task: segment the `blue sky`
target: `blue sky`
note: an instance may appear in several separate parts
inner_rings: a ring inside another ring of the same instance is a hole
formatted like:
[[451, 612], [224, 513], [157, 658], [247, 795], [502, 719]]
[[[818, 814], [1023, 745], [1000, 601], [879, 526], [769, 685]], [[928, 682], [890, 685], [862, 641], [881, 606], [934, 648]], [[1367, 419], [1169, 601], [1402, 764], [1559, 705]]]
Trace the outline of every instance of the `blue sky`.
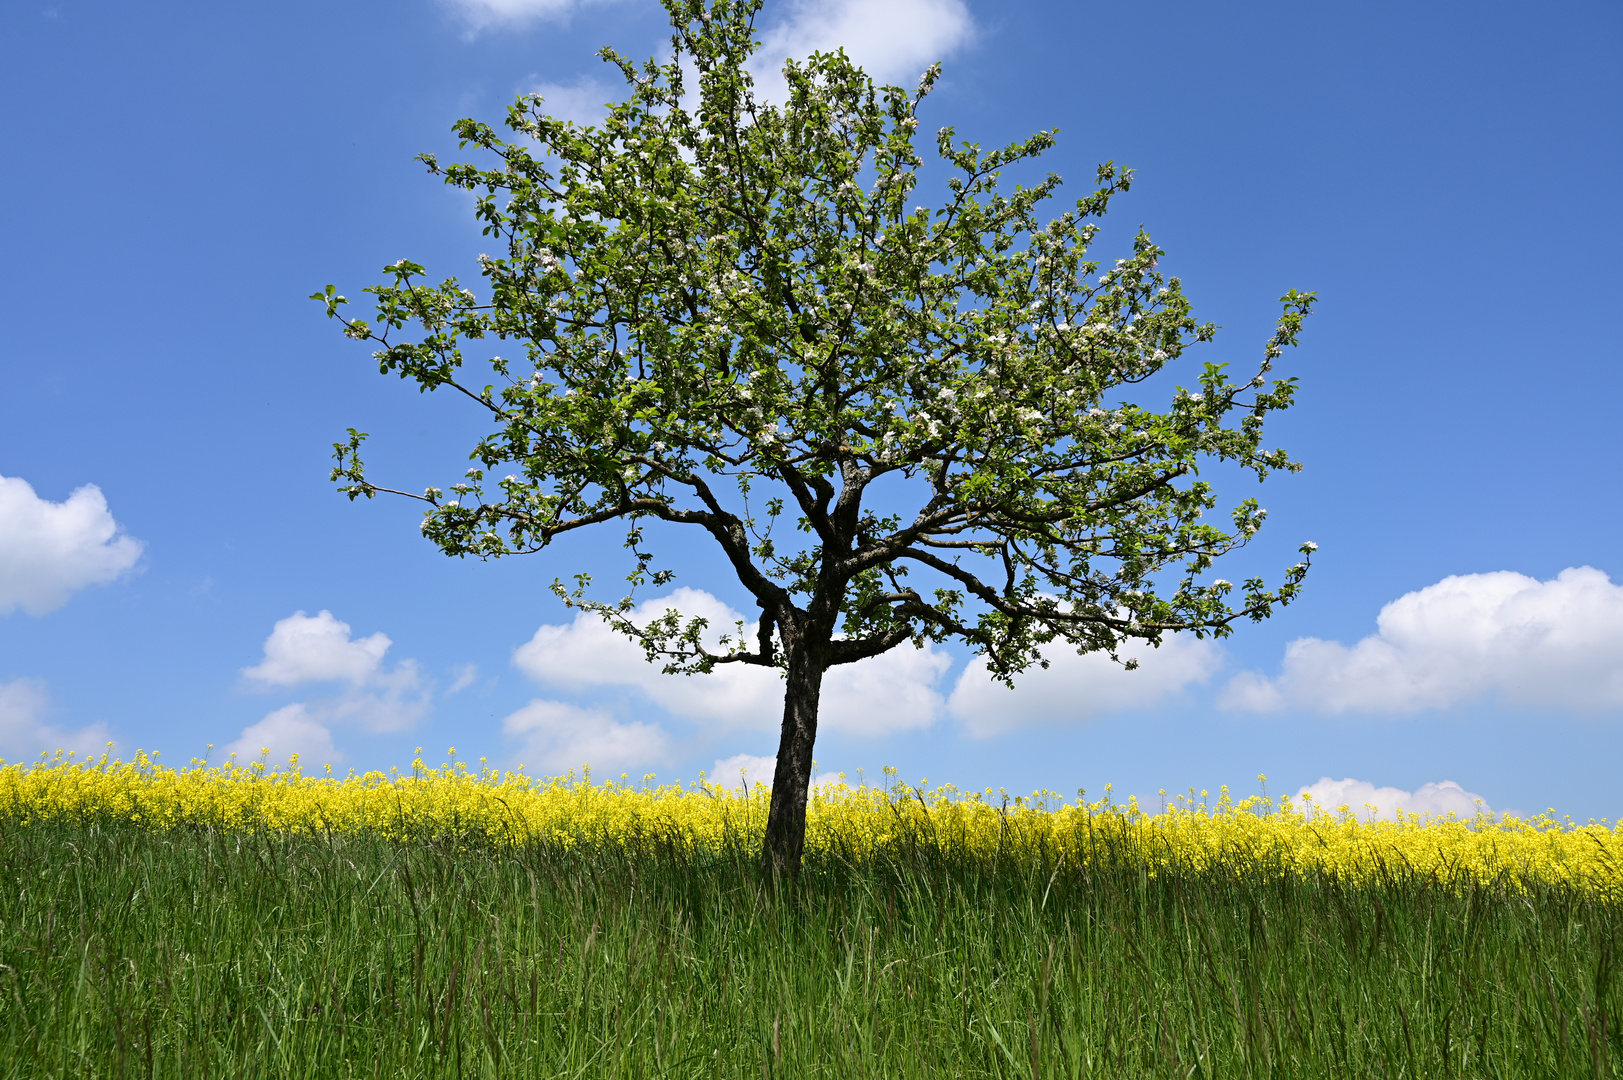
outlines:
[[[922, 0], [769, 3], [765, 23], [785, 52], [839, 44], [882, 76], [909, 84], [930, 60], [947, 61], [928, 118], [989, 144], [1058, 126], [1051, 167], [1081, 187], [1106, 158], [1139, 170], [1096, 250], [1113, 259], [1143, 222], [1204, 317], [1225, 327], [1201, 360], [1253, 362], [1288, 287], [1322, 296], [1289, 369], [1302, 378], [1301, 404], [1271, 430], [1307, 467], [1260, 489], [1270, 526], [1228, 577], [1282, 567], [1308, 538], [1321, 546], [1302, 602], [1215, 648], [1172, 647], [1131, 677], [1073, 661], [1003, 697], [988, 697], [959, 652], [891, 658], [845, 683], [818, 745], [821, 768], [997, 788], [1149, 794], [1195, 787], [1292, 792], [1330, 776], [1388, 789], [1377, 801], [1443, 809], [1477, 795], [1493, 808], [1623, 817], [1623, 605], [1617, 403], [1623, 391], [1618, 333], [1623, 12], [1614, 4], [1114, 5]], [[450, 124], [465, 114], [496, 121], [514, 95], [542, 88], [561, 110], [586, 111], [615, 93], [598, 46], [644, 57], [664, 47], [664, 12], [644, 0], [411, 0], [241, 5], [23, 0], [0, 10], [5, 167], [0, 173], [0, 755], [13, 760], [60, 746], [159, 749], [169, 762], [266, 741], [361, 769], [408, 763], [416, 746], [545, 771], [592, 758], [595, 771], [691, 780], [720, 761], [776, 749], [770, 687], [658, 678], [559, 606], [546, 585], [582, 569], [615, 579], [618, 534], [574, 539], [540, 555], [484, 564], [446, 559], [418, 536], [415, 507], [385, 500], [349, 504], [326, 481], [331, 443], [350, 425], [372, 432], [370, 473], [405, 487], [450, 483], [465, 469], [469, 415], [388, 379], [304, 297], [330, 282], [353, 295], [401, 256], [471, 280], [482, 241], [466, 203], [411, 161], [422, 150], [456, 159]], [[688, 604], [748, 607], [711, 552], [669, 540]], [[1335, 788], [1356, 805], [1373, 789]]]

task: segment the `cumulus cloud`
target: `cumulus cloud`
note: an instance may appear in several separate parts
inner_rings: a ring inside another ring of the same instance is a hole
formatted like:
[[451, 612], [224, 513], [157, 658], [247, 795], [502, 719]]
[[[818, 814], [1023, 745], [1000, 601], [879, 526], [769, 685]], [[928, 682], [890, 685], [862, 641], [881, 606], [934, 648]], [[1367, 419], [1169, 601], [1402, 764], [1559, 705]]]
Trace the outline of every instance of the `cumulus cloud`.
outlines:
[[45, 722], [49, 701], [44, 684], [38, 680], [22, 678], [0, 684], [0, 756], [14, 761], [33, 758], [43, 752], [68, 751], [84, 756], [99, 752], [108, 742], [105, 726], [98, 724], [72, 731], [60, 729]]
[[975, 28], [964, 0], [801, 0], [788, 5], [787, 17], [766, 29], [754, 65], [757, 84], [766, 97], [779, 101], [785, 96], [780, 72], [787, 57], [802, 60], [812, 52], [844, 48], [850, 59], [878, 81], [911, 86], [928, 66], [951, 55], [970, 40]]
[[[949, 655], [936, 651], [928, 644], [919, 650], [906, 643], [880, 656], [831, 669], [824, 678], [819, 714], [819, 728], [873, 735], [924, 729], [934, 724], [943, 712], [945, 701], [936, 686], [953, 662]], [[781, 687], [779, 683], [773, 730], [781, 723]]]
[[1157, 648], [1130, 645], [1122, 654], [1139, 659], [1139, 668], [1129, 671], [1099, 652], [1080, 656], [1059, 642], [1048, 648], [1049, 668], [1034, 668], [1017, 677], [1013, 690], [990, 677], [984, 656], [973, 659], [961, 675], [947, 703], [948, 711], [973, 735], [985, 737], [1032, 724], [1084, 722], [1108, 713], [1147, 708], [1162, 704], [1194, 685], [1206, 683], [1223, 663], [1223, 651], [1214, 641], [1172, 634]]
[[1257, 712], [1293, 709], [1324, 713], [1360, 712], [1398, 714], [1450, 707], [1492, 697], [1506, 704], [1594, 713], [1623, 708], [1623, 589], [1594, 567], [1569, 568], [1547, 582], [1509, 571], [1453, 576], [1386, 604], [1377, 618], [1378, 631], [1351, 646], [1315, 638], [1301, 638], [1288, 644], [1279, 676], [1243, 671], [1226, 686], [1218, 702], [1225, 708]]
[[[783, 14], [764, 29], [759, 56], [763, 70], [776, 73], [787, 56], [802, 59], [812, 52], [844, 47], [851, 58], [880, 80], [915, 79], [929, 64], [948, 56], [970, 40], [975, 28], [965, 0], [795, 0], [768, 8], [769, 12]], [[563, 18], [583, 7], [606, 0], [447, 0], [475, 30], [495, 25]]]
[[1463, 819], [1492, 811], [1482, 796], [1466, 790], [1455, 781], [1430, 782], [1412, 792], [1392, 787], [1377, 787], [1371, 783], [1348, 778], [1337, 781], [1324, 776], [1317, 783], [1300, 787], [1296, 797], [1299, 804], [1304, 797], [1311, 797], [1312, 805], [1328, 813], [1336, 813], [1343, 807], [1360, 817], [1394, 818], [1398, 809], [1410, 814], [1442, 816], [1454, 814]]
[[659, 763], [669, 758], [670, 739], [659, 725], [640, 722], [621, 723], [606, 711], [537, 698], [503, 720], [503, 732], [522, 741], [515, 757], [519, 763], [548, 774], [558, 774], [587, 765], [600, 775]]
[[103, 493], [94, 485], [81, 486], [60, 504], [39, 497], [29, 483], [19, 478], [0, 476], [0, 614], [8, 614], [18, 606], [32, 616], [41, 616], [64, 605], [70, 593], [90, 585], [111, 582], [136, 564], [144, 547], [141, 542], [126, 535], [110, 513]]
[[741, 753], [716, 761], [706, 779], [719, 786], [736, 788], [744, 784], [752, 786], [763, 783], [770, 788], [773, 782], [776, 760], [775, 756], [760, 756]]
[[[879, 82], [911, 86], [929, 65], [949, 57], [970, 41], [976, 29], [965, 0], [795, 0], [789, 3], [769, 6], [768, 13], [779, 16], [762, 30], [760, 50], [751, 65], [759, 93], [767, 100], [780, 101], [787, 97], [781, 71], [786, 58], [803, 60], [813, 52], [844, 48], [848, 56]], [[597, 0], [448, 0], [475, 32], [490, 26], [561, 18]], [[543, 83], [534, 88], [548, 100], [554, 116], [592, 124], [606, 115], [602, 104], [616, 93], [592, 77], [569, 84]]]
[[[570, 624], [544, 625], [514, 655], [514, 663], [525, 674], [545, 685], [572, 692], [607, 687], [633, 688], [673, 715], [727, 728], [776, 730], [782, 716], [783, 682], [775, 670], [745, 665], [722, 665], [709, 675], [663, 675], [658, 664], [647, 663], [641, 648], [592, 614], [580, 613]], [[878, 657], [831, 669], [824, 678], [820, 708], [820, 728], [863, 734], [881, 734], [929, 727], [939, 718], [943, 701], [935, 686], [952, 662], [950, 657], [931, 648], [917, 649], [904, 645]], [[643, 602], [631, 617], [645, 623], [673, 607], [688, 616], [708, 619], [707, 645], [716, 647], [723, 632], [733, 634], [743, 615], [705, 591], [683, 588], [664, 598]], [[745, 622], [745, 637], [753, 642], [755, 622]]]
[[[573, 692], [603, 687], [634, 687], [674, 714], [689, 717], [708, 717], [727, 725], [762, 725], [775, 700], [781, 713], [781, 682], [772, 670], [727, 664], [709, 676], [665, 676], [656, 664], [648, 663], [639, 647], [596, 616], [581, 611], [569, 624], [543, 624], [528, 642], [516, 649], [512, 661], [524, 674], [544, 685]], [[675, 607], [686, 617], [704, 617], [709, 621], [708, 645], [715, 646], [721, 634], [734, 632], [741, 615], [707, 592], [682, 587], [665, 598], [643, 602], [631, 616], [644, 623]]]
[[345, 760], [345, 755], [335, 746], [330, 728], [311, 714], [303, 703], [294, 703], [275, 710], [258, 722], [244, 729], [240, 737], [225, 748], [227, 755], [235, 755], [240, 763], [252, 762], [263, 756], [270, 765], [278, 766], [287, 762], [297, 753], [302, 766], [336, 764]]
[[393, 671], [375, 676], [365, 691], [349, 691], [333, 698], [312, 700], [309, 704], [312, 713], [331, 721], [351, 723], [370, 733], [390, 733], [411, 730], [430, 709], [432, 689], [413, 660], [404, 660]]
[[409, 730], [427, 713], [433, 691], [414, 660], [403, 660], [387, 671], [381, 666], [392, 639], [380, 632], [361, 639], [353, 638], [351, 626], [323, 610], [313, 617], [300, 611], [277, 622], [263, 645], [263, 661], [241, 673], [259, 689], [290, 688], [323, 683], [341, 683], [338, 693], [279, 708], [245, 730], [231, 746], [243, 759], [258, 758], [261, 747], [272, 746], [274, 762], [286, 761], [286, 754], [298, 749], [302, 760], [326, 762], [343, 759], [333, 742], [331, 726], [342, 722], [376, 734]]
[[273, 686], [293, 686], [310, 682], [345, 680], [357, 685], [364, 683], [374, 675], [392, 641], [381, 631], [363, 639], [352, 640], [350, 624], [339, 621], [327, 609], [312, 618], [301, 611], [277, 622], [264, 645], [264, 658], [259, 665], [242, 670], [251, 680]]

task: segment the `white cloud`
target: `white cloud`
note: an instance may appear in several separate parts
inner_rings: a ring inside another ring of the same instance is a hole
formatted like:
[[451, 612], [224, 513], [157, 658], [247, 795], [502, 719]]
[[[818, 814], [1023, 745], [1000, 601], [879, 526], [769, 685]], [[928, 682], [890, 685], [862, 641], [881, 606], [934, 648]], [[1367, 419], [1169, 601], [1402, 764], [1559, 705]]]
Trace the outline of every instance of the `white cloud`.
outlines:
[[293, 686], [310, 682], [345, 680], [357, 685], [363, 684], [374, 676], [392, 640], [380, 632], [363, 639], [351, 640], [350, 624], [339, 621], [328, 610], [322, 610], [313, 618], [300, 611], [276, 623], [264, 646], [264, 659], [259, 665], [242, 670], [250, 679], [273, 686]]
[[392, 640], [382, 632], [354, 640], [350, 626], [324, 609], [312, 618], [301, 611], [277, 622], [265, 643], [262, 663], [242, 670], [245, 677], [262, 688], [291, 687], [324, 682], [345, 684], [337, 694], [282, 707], [248, 728], [229, 746], [244, 760], [258, 758], [261, 746], [271, 746], [273, 762], [281, 763], [296, 749], [304, 759], [342, 760], [344, 753], [333, 744], [332, 724], [350, 724], [372, 733], [400, 732], [415, 726], [429, 710], [433, 691], [414, 660], [403, 660], [386, 672], [381, 665]]
[[[1228, 710], [1252, 712], [1274, 712], [1284, 707], [1285, 699], [1276, 682], [1254, 671], [1242, 671], [1231, 678], [1218, 695], [1218, 707]], [[1287, 656], [1292, 646], [1299, 643], [1293, 642], [1291, 646], [1287, 646]]]
[[753, 787], [758, 784], [765, 784], [769, 789], [773, 782], [776, 760], [775, 756], [759, 756], [740, 753], [724, 759], [718, 759], [706, 777], [709, 781], [720, 786], [735, 788], [744, 782]]
[[974, 735], [985, 737], [1036, 723], [1083, 722], [1107, 713], [1155, 707], [1195, 684], [1205, 683], [1223, 663], [1223, 651], [1214, 641], [1173, 634], [1157, 649], [1142, 645], [1125, 647], [1123, 656], [1137, 656], [1140, 667], [1130, 672], [1100, 652], [1080, 656], [1058, 641], [1048, 648], [1049, 668], [1033, 668], [1016, 677], [1014, 690], [990, 678], [985, 657], [975, 657], [962, 673], [947, 703], [948, 711]]
[[753, 65], [758, 87], [766, 98], [779, 101], [785, 96], [780, 73], [786, 58], [804, 60], [810, 53], [844, 48], [849, 58], [880, 83], [897, 83], [911, 89], [928, 65], [947, 58], [970, 39], [975, 27], [964, 0], [802, 0], [788, 5], [788, 17], [766, 29]]
[[59, 504], [39, 497], [29, 483], [19, 478], [0, 476], [0, 614], [8, 614], [19, 605], [28, 615], [41, 616], [62, 606], [71, 592], [90, 585], [111, 582], [136, 564], [142, 551], [142, 543], [124, 534], [110, 513], [101, 490], [94, 485], [81, 486]]
[[[768, 9], [782, 14], [761, 32], [761, 46], [750, 66], [761, 99], [780, 102], [788, 96], [781, 72], [787, 58], [803, 61], [813, 52], [843, 48], [850, 59], [880, 83], [895, 83], [911, 88], [929, 65], [948, 58], [970, 41], [976, 29], [965, 0], [794, 0]], [[519, 24], [540, 19], [562, 19], [581, 7], [606, 0], [447, 0], [476, 32], [491, 26]], [[532, 89], [547, 99], [551, 115], [585, 124], [598, 123], [606, 114], [603, 103], [625, 91], [589, 76], [568, 83], [541, 82]]]
[[547, 115], [585, 125], [596, 125], [607, 117], [606, 103], [627, 96], [624, 88], [616, 90], [597, 78], [581, 77], [571, 84], [563, 84], [544, 82], [535, 84], [529, 91], [544, 98]]
[[48, 706], [48, 697], [43, 683], [37, 680], [22, 678], [0, 684], [0, 757], [15, 761], [31, 759], [43, 752], [50, 753], [60, 750], [75, 752], [82, 757], [99, 753], [107, 744], [107, 731], [103, 725], [97, 724], [74, 731], [66, 731], [45, 723], [44, 719]]
[[[724, 665], [709, 676], [669, 676], [661, 674], [659, 665], [646, 662], [641, 648], [594, 615], [582, 611], [570, 624], [541, 626], [530, 641], [515, 650], [513, 662], [522, 672], [544, 685], [575, 692], [593, 688], [615, 686], [635, 687], [673, 714], [694, 718], [707, 717], [725, 725], [764, 726], [781, 714], [782, 684], [774, 671], [741, 665]], [[704, 617], [710, 622], [706, 643], [714, 648], [721, 633], [732, 633], [741, 615], [708, 593], [682, 587], [665, 598], [643, 602], [632, 615], [636, 621], [647, 621], [674, 607], [688, 617]]]
[[1377, 620], [1378, 632], [1349, 647], [1335, 641], [1304, 637], [1287, 645], [1281, 673], [1275, 678], [1245, 671], [1230, 682], [1218, 700], [1223, 707], [1249, 711], [1272, 711], [1289, 708], [1322, 713], [1363, 712], [1396, 714], [1447, 708], [1493, 696], [1506, 704], [1594, 712], [1623, 708], [1623, 589], [1594, 567], [1567, 568], [1546, 582], [1508, 571], [1450, 577], [1385, 605]]
[[[786, 57], [802, 60], [813, 51], [829, 51], [843, 47], [851, 58], [877, 80], [911, 85], [930, 64], [948, 57], [970, 40], [975, 28], [965, 0], [796, 0], [769, 8], [784, 15], [763, 30], [754, 73], [767, 98], [782, 99], [781, 68]], [[580, 8], [607, 0], [446, 0], [475, 32], [492, 26], [520, 24], [543, 19], [563, 19]], [[584, 103], [599, 116], [601, 100]], [[560, 111], [553, 114], [577, 120], [578, 116]], [[568, 95], [571, 88], [554, 86]]]
[[612, 775], [626, 769], [656, 764], [669, 758], [669, 739], [659, 725], [639, 722], [621, 723], [605, 711], [585, 708], [558, 701], [536, 699], [503, 720], [503, 731], [522, 740], [522, 745], [514, 757], [517, 762], [547, 774], [559, 774], [587, 765], [600, 776]]
[[471, 686], [479, 679], [479, 666], [474, 663], [465, 663], [454, 668], [455, 678], [452, 684], [444, 694], [447, 698]]
[[371, 733], [388, 733], [409, 730], [426, 714], [431, 704], [432, 688], [423, 678], [414, 660], [401, 661], [392, 672], [376, 674], [370, 681], [368, 691], [350, 690], [332, 699], [318, 699], [308, 703], [312, 713], [331, 721], [353, 723]]
[[[819, 728], [873, 735], [925, 729], [934, 724], [944, 710], [943, 696], [934, 688], [953, 662], [949, 655], [936, 651], [928, 643], [922, 650], [905, 643], [879, 656], [831, 669], [824, 677], [819, 712]], [[781, 723], [782, 711], [780, 682], [773, 731]]]
[[1315, 784], [1303, 786], [1297, 793], [1298, 809], [1303, 809], [1302, 796], [1311, 796], [1313, 805], [1326, 812], [1334, 814], [1343, 806], [1362, 819], [1373, 813], [1378, 818], [1393, 819], [1398, 808], [1412, 814], [1443, 816], [1453, 813], [1461, 818], [1469, 818], [1480, 812], [1491, 812], [1491, 808], [1481, 796], [1466, 790], [1455, 781], [1429, 782], [1413, 792], [1391, 787], [1375, 787], [1372, 783], [1350, 779], [1336, 781], [1324, 776]]
[[585, 4], [582, 0], [445, 0], [449, 5], [460, 13], [472, 30], [480, 30], [493, 25], [508, 24], [519, 24], [539, 19], [561, 19]]
[[380, 677], [380, 685], [367, 692], [351, 690], [337, 696], [293, 703], [275, 710], [247, 728], [226, 748], [244, 762], [258, 758], [263, 747], [271, 748], [270, 761], [275, 764], [284, 763], [295, 750], [305, 764], [335, 763], [347, 759], [343, 750], [334, 744], [333, 725], [348, 724], [373, 734], [407, 731], [416, 725], [429, 710], [430, 698], [413, 661], [404, 661], [393, 673]]
[[294, 703], [276, 710], [244, 730], [239, 738], [224, 749], [227, 754], [235, 754], [239, 764], [249, 764], [264, 755], [269, 765], [275, 767], [287, 763], [293, 754], [298, 753], [301, 765], [307, 769], [325, 764], [335, 764], [345, 760], [345, 755], [335, 747], [331, 731], [324, 723], [312, 716], [304, 704]]
[[[658, 664], [647, 663], [641, 648], [592, 614], [579, 613], [570, 624], [541, 626], [531, 640], [514, 652], [514, 664], [528, 676], [546, 685], [571, 692], [604, 687], [631, 687], [673, 715], [722, 727], [775, 731], [782, 718], [783, 684], [776, 670], [741, 664], [720, 665], [711, 675], [663, 675]], [[952, 658], [929, 647], [920, 650], [904, 645], [878, 657], [831, 669], [823, 679], [819, 727], [867, 735], [928, 728], [939, 717], [943, 700], [935, 685], [950, 665]], [[722, 633], [734, 634], [742, 615], [706, 591], [682, 588], [663, 598], [643, 602], [631, 617], [644, 623], [675, 607], [687, 617], [702, 616], [708, 620], [707, 645], [715, 648]], [[754, 642], [755, 622], [744, 625], [745, 638]]]

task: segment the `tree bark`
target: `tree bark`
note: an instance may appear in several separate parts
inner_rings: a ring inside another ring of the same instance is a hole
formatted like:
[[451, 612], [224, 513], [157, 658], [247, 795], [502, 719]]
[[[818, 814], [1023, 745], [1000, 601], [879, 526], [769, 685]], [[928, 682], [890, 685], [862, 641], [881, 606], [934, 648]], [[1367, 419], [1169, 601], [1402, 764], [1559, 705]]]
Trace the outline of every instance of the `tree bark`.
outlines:
[[776, 760], [763, 853], [763, 868], [770, 876], [798, 876], [801, 866], [806, 827], [806, 814], [817, 725], [821, 683], [825, 670], [825, 658], [798, 642], [786, 649], [786, 676], [784, 706], [779, 748]]

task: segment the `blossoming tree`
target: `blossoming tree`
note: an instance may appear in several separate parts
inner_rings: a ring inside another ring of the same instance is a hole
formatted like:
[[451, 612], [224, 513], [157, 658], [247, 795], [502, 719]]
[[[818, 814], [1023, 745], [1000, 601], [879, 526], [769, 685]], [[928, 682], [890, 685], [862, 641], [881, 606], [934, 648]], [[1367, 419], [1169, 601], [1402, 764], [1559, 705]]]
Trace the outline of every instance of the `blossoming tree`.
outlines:
[[[821, 682], [827, 670], [900, 647], [956, 639], [985, 656], [992, 674], [1008, 682], [1054, 647], [1112, 654], [1131, 638], [1157, 644], [1170, 632], [1225, 636], [1238, 620], [1259, 620], [1297, 595], [1312, 545], [1276, 586], [1201, 581], [1216, 559], [1252, 539], [1266, 514], [1247, 499], [1222, 526], [1201, 520], [1218, 502], [1199, 466], [1225, 460], [1260, 477], [1299, 465], [1262, 444], [1264, 417], [1291, 404], [1296, 380], [1267, 378], [1277, 356], [1294, 342], [1314, 297], [1292, 291], [1256, 374], [1239, 380], [1209, 363], [1159, 411], [1120, 401], [1121, 390], [1158, 374], [1216, 328], [1196, 321], [1176, 279], [1157, 270], [1161, 251], [1141, 231], [1129, 256], [1104, 269], [1088, 255], [1101, 216], [1132, 175], [1107, 164], [1074, 208], [1039, 219], [1060, 178], [1006, 190], [1000, 171], [1032, 161], [1055, 143], [1052, 131], [991, 152], [939, 129], [932, 144], [948, 174], [934, 209], [912, 204], [921, 168], [918, 110], [940, 73], [932, 66], [914, 91], [876, 84], [840, 52], [787, 62], [783, 104], [758, 99], [749, 72], [759, 0], [664, 0], [674, 28], [671, 58], [639, 66], [607, 49], [630, 93], [597, 127], [552, 118], [540, 97], [520, 98], [506, 116], [511, 139], [470, 118], [455, 126], [461, 141], [491, 155], [486, 165], [424, 163], [449, 184], [477, 195], [476, 215], [501, 254], [480, 259], [484, 298], [407, 260], [387, 268], [372, 321], [347, 318], [333, 286], [316, 295], [352, 338], [374, 342], [380, 371], [458, 394], [489, 420], [465, 482], [416, 494], [377, 486], [365, 475], [359, 431], [337, 445], [334, 475], [351, 499], [388, 491], [427, 503], [422, 532], [448, 555], [488, 558], [542, 550], [558, 535], [618, 521], [628, 530], [631, 591], [672, 578], [655, 564], [648, 524], [685, 529], [714, 541], [761, 610], [757, 630], [716, 635], [675, 610], [650, 623], [632, 621], [633, 599], [593, 600], [584, 576], [553, 591], [631, 634], [667, 672], [701, 674], [730, 663], [780, 668], [786, 687], [763, 859], [774, 872], [799, 870]], [[522, 343], [523, 358], [470, 362], [466, 350], [491, 338]], [[496, 383], [467, 375], [487, 363]]]

